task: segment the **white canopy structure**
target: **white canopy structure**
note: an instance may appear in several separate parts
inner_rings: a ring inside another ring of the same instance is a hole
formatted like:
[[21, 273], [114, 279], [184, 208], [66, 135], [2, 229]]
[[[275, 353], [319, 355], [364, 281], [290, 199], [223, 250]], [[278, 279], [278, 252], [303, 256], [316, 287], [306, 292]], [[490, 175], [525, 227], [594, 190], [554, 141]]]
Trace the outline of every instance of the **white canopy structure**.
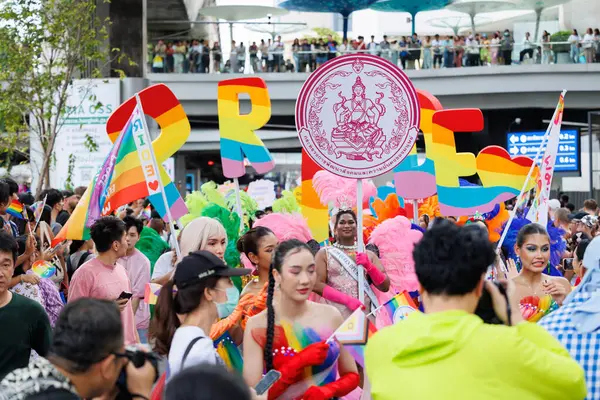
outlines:
[[475, 31], [475, 16], [481, 13], [495, 12], [500, 11], [515, 10], [517, 7], [517, 0], [458, 0], [447, 6], [447, 9], [468, 14], [471, 20], [471, 28], [474, 33]]
[[[536, 15], [536, 25], [534, 35], [534, 41], [537, 42], [542, 11], [547, 8], [557, 6], [568, 2], [571, 0], [517, 0], [517, 9], [530, 10], [535, 11]], [[599, 0], [592, 0], [595, 1]]]
[[470, 27], [473, 29], [482, 24], [486, 24], [492, 21], [490, 18], [479, 16], [479, 15], [475, 17], [475, 27], [473, 27], [470, 17], [466, 15], [462, 14], [462, 15], [451, 16], [445, 17], [439, 17], [430, 19], [426, 22], [431, 26], [438, 28], [451, 29], [456, 37], [459, 34], [460, 30], [466, 28]]
[[230, 37], [233, 38], [233, 22], [245, 20], [251, 20], [265, 18], [271, 16], [275, 17], [287, 14], [289, 11], [283, 8], [257, 5], [249, 5], [229, 5], [205, 7], [199, 10], [199, 14], [223, 20], [229, 22], [230, 32]]

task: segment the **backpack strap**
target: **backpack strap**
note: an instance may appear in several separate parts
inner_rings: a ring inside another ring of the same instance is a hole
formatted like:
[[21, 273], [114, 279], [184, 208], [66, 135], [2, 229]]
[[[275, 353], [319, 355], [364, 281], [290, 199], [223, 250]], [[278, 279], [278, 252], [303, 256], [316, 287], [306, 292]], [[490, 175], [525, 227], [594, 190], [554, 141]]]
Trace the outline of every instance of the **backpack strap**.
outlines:
[[87, 251], [79, 258], [78, 263], [76, 268], [77, 268], [81, 267], [87, 260], [88, 258], [91, 254], [91, 252]]
[[190, 342], [187, 347], [182, 358], [182, 360], [180, 366], [180, 371], [183, 370], [184, 366], [184, 364], [190, 352], [193, 347], [199, 340], [204, 338], [203, 336], [199, 336], [190, 341]]

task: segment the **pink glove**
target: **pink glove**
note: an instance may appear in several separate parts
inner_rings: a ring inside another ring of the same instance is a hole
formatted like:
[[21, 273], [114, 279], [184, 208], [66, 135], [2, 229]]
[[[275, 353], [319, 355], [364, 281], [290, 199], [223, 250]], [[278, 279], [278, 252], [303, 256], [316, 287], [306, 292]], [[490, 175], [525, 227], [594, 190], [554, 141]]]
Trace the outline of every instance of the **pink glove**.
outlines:
[[357, 253], [356, 258], [356, 263], [363, 266], [370, 277], [374, 285], [380, 285], [384, 282], [386, 278], [385, 274], [378, 269], [369, 259], [368, 255], [365, 253]]
[[352, 311], [354, 311], [359, 308], [365, 309], [365, 306], [359, 300], [342, 293], [328, 285], [324, 286], [322, 297], [333, 302], [344, 305]]

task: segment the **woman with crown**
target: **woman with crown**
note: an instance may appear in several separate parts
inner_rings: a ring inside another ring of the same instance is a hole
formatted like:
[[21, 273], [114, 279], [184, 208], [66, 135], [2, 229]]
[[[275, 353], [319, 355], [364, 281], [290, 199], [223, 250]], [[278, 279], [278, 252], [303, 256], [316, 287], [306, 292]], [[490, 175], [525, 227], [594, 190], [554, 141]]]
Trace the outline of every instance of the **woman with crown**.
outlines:
[[[389, 279], [386, 274], [383, 266], [376, 254], [370, 251], [358, 252], [357, 243], [357, 217], [355, 213], [349, 206], [356, 201], [356, 180], [341, 178], [325, 171], [318, 171], [312, 179], [313, 186], [323, 204], [332, 204], [339, 209], [333, 212], [331, 227], [334, 238], [332, 245], [323, 248], [316, 254], [317, 282], [312, 291], [323, 298], [325, 302], [335, 306], [346, 319], [355, 310], [362, 306], [369, 306], [377, 307], [378, 303], [370, 284], [374, 285], [378, 290], [385, 292], [389, 290]], [[366, 271], [364, 305], [359, 301], [358, 274], [360, 270], [357, 266], [361, 264], [365, 273]], [[367, 181], [364, 185], [363, 200], [376, 195], [376, 188], [372, 183]], [[363, 203], [358, 206], [363, 207]]]

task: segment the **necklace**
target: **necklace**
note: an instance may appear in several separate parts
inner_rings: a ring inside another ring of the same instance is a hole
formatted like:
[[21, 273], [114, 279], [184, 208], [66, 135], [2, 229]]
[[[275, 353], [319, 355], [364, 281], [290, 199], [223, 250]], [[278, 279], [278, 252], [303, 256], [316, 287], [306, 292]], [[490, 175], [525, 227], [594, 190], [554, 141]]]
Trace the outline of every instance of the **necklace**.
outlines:
[[356, 241], [353, 245], [343, 245], [336, 242], [333, 245], [333, 247], [335, 247], [341, 250], [345, 250], [356, 251], [357, 249], [357, 245]]

